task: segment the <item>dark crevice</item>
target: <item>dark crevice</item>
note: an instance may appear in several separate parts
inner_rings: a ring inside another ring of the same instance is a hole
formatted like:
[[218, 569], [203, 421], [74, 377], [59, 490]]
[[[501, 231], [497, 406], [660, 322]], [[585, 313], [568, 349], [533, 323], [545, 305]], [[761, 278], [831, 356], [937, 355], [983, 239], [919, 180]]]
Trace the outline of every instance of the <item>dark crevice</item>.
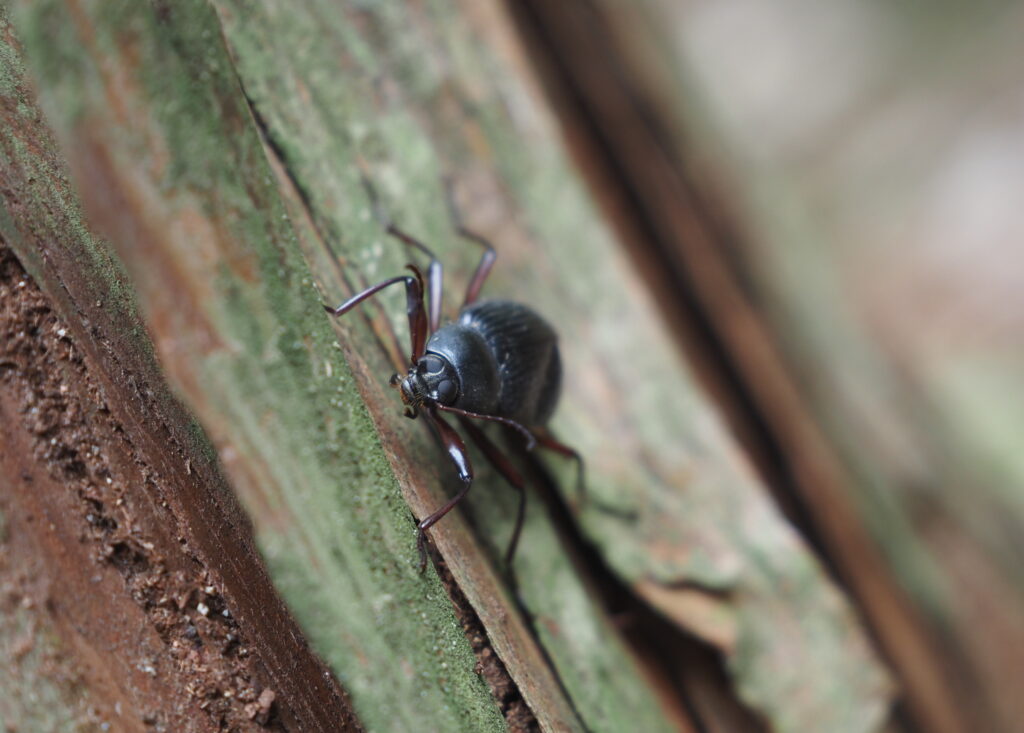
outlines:
[[[659, 171], [667, 170], [675, 204], [692, 216], [694, 230], [709, 238], [750, 309], [756, 309], [756, 294], [751, 288], [738, 239], [677, 155], [673, 139], [618, 54], [613, 33], [606, 27], [604, 15], [589, 1], [574, 5], [571, 13], [553, 5], [531, 1], [506, 3], [553, 102], [561, 117], [564, 134], [600, 199], [610, 204], [616, 223], [627, 230], [622, 238], [639, 269], [655, 291], [657, 303], [685, 349], [685, 357], [714, 396], [757, 467], [780, 509], [800, 532], [836, 583], [848, 588], [804, 498], [796, 466], [778, 437], [772, 415], [768, 414], [716, 316], [704, 301], [702, 290], [661, 210], [667, 201], [646, 198], [651, 180], [639, 180], [636, 168], [637, 148], [622, 140], [636, 130], [647, 146], [646, 154], [656, 157]], [[610, 610], [632, 594], [601, 567], [591, 575], [604, 581]], [[628, 112], [634, 128], [625, 129], [607, 111], [617, 105]], [[588, 69], [600, 68], [600, 88], [578, 66], [589, 63]], [[574, 24], [571, 33], [560, 27], [570, 13]], [[561, 523], [567, 532], [574, 532], [572, 520], [566, 516]], [[574, 44], [573, 33], [587, 38]], [[646, 639], [658, 649], [657, 639]], [[584, 538], [573, 540], [586, 546]]]
[[557, 682], [564, 698], [575, 714], [581, 726], [584, 733], [590, 733], [591, 729], [586, 725], [586, 717], [582, 715], [574, 698], [569, 694], [558, 668], [545, 645], [541, 643], [536, 617], [526, 602], [519, 595], [513, 570], [509, 580], [510, 591], [516, 607], [536, 644], [539, 651], [553, 676]]
[[533, 713], [504, 665], [491, 645], [486, 631], [476, 612], [455, 581], [442, 557], [431, 544], [430, 557], [442, 583], [450, 597], [458, 620], [477, 658], [476, 671], [488, 684], [506, 720], [510, 733], [539, 733], [540, 727]]
[[[690, 722], [700, 731], [721, 730], [705, 721], [705, 714], [697, 703], [684, 676], [684, 672], [702, 677], [708, 685], [717, 686], [723, 693], [736, 731], [766, 732], [768, 727], [755, 712], [733, 698], [723, 656], [717, 649], [668, 620], [634, 593], [607, 564], [600, 549], [582, 533], [575, 511], [566, 501], [555, 480], [537, 457], [510, 445], [511, 450], [518, 453], [518, 460], [528, 467], [531, 480], [560, 533], [564, 547], [590, 588], [595, 591], [609, 618], [617, 622], [618, 628], [652, 675], [660, 679], [672, 692]], [[720, 596], [726, 594], [702, 587], [701, 591]], [[524, 616], [533, 620], [527, 609], [522, 607]]]
[[[256, 103], [250, 98], [240, 77], [239, 86], [258, 130], [261, 138], [277, 166], [272, 166], [282, 171], [287, 178], [290, 187], [298, 198], [302, 209], [319, 239], [331, 256], [330, 261], [339, 280], [344, 283], [347, 297], [370, 286], [361, 273], [357, 273], [359, 285], [354, 285], [347, 271], [342, 265], [343, 258], [337, 255], [331, 241], [320, 228], [315, 217], [316, 208], [307, 190], [302, 184], [291, 168], [287, 154], [275, 137], [269, 125], [262, 115]], [[381, 351], [394, 359], [392, 347], [386, 344], [377, 329], [373, 327], [372, 318], [360, 309], [361, 316]], [[401, 363], [403, 350], [385, 315], [383, 319]], [[383, 313], [383, 308], [377, 301], [369, 304], [379, 313]]]

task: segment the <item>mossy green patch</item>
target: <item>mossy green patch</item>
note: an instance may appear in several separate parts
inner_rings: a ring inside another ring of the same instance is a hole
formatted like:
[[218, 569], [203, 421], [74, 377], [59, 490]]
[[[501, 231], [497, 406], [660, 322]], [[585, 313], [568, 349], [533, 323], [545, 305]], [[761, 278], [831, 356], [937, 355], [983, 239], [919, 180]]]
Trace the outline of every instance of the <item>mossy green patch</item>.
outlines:
[[[241, 495], [252, 507], [270, 504], [272, 515], [254, 514], [258, 541], [268, 556], [275, 581], [315, 645], [350, 691], [356, 711], [367, 730], [414, 730], [424, 719], [439, 730], [498, 731], [506, 727], [490, 691], [474, 670], [475, 659], [438, 578], [415, 573], [415, 527], [323, 311], [279, 196], [256, 129], [221, 37], [218, 19], [205, 1], [189, 0], [179, 3], [84, 2], [76, 19], [56, 1], [21, 5], [18, 18], [45, 105], [62, 138], [72, 147], [87, 119], [92, 143], [109, 151], [111, 169], [148, 203], [145, 215], [170, 227], [142, 249], [130, 241], [117, 241], [144, 291], [164, 284], [158, 264], [142, 259], [159, 245], [209, 298], [196, 304], [221, 345], [205, 351], [196, 334], [180, 334], [176, 347], [190, 349], [192, 377], [200, 392], [187, 394], [206, 423], [230, 428], [216, 437], [229, 443], [259, 480], [259, 492]], [[86, 256], [116, 271], [116, 259], [83, 228], [74, 241]], [[131, 302], [131, 290], [108, 274], [97, 281], [97, 292], [117, 306]], [[74, 31], [59, 52], [46, 43], [46, 30], [59, 23]], [[61, 75], [52, 57], [73, 53], [74, 75]]]
[[[407, 253], [381, 235], [356, 172], [364, 165], [394, 219], [429, 244], [446, 266], [449, 298], [454, 300], [475, 263], [476, 249], [453, 235], [440, 182], [442, 175], [493, 177], [500, 182], [499, 205], [507, 208], [495, 228], [528, 236], [532, 242], [501, 254], [485, 293], [524, 300], [550, 316], [561, 333], [567, 373], [565, 396], [553, 426], [589, 459], [591, 509], [580, 518], [582, 528], [626, 582], [692, 583], [729, 592], [743, 652], [731, 662], [738, 688], [750, 703], [790, 727], [800, 714], [826, 726], [847, 724], [851, 708], [871, 709], [861, 720], [875, 720], [885, 706], [886, 681], [852, 615], [737, 456], [737, 449], [699, 386], [681, 363], [646, 295], [639, 293], [598, 212], [583, 192], [550, 129], [535, 121], [531, 99], [503, 59], [491, 51], [452, 3], [437, 0], [416, 11], [385, 5], [362, 5], [330, 13], [324, 2], [252, 4], [217, 0], [247, 93], [307, 203], [317, 231], [345, 259], [347, 276], [372, 281], [399, 272]], [[664, 719], [577, 579], [536, 500], [531, 507], [517, 563], [518, 593], [583, 720], [593, 730], [656, 729]], [[482, 543], [498, 558], [511, 531], [515, 500], [507, 487], [483, 470], [467, 506]], [[790, 712], [778, 690], [810, 680], [806, 707]], [[792, 616], [812, 613], [821, 624], [776, 637], [771, 631]], [[336, 271], [326, 266], [314, 271], [326, 293], [345, 292]], [[402, 339], [406, 332], [397, 295], [383, 304]], [[572, 503], [573, 465], [551, 461]], [[351, 330], [364, 349], [375, 348], [356, 323]], [[327, 263], [323, 253], [311, 247], [307, 259]], [[837, 693], [855, 703], [836, 708]]]

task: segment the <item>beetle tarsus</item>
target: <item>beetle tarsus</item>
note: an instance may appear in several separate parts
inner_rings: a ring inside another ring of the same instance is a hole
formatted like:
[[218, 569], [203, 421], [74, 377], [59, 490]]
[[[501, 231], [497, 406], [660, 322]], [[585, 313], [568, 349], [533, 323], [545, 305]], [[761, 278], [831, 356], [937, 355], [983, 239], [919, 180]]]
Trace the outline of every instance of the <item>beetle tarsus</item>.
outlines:
[[417, 547], [419, 555], [419, 572], [422, 576], [425, 572], [427, 564], [426, 539], [426, 534], [424, 529], [418, 526], [417, 531]]

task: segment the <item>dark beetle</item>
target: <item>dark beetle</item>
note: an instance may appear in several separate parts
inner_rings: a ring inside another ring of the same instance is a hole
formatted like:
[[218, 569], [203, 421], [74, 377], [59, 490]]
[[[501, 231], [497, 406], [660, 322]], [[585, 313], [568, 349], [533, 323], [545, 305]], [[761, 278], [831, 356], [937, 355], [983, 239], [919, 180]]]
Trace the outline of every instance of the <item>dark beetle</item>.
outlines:
[[505, 417], [523, 425], [536, 426], [545, 424], [553, 412], [560, 392], [561, 365], [555, 332], [540, 316], [526, 306], [510, 301], [489, 300], [463, 307], [457, 321], [444, 326], [432, 334], [426, 343], [426, 353], [401, 383], [403, 398], [407, 403], [421, 402], [424, 397], [471, 412]]
[[525, 514], [524, 480], [508, 459], [472, 420], [499, 422], [525, 437], [527, 450], [539, 445], [578, 460], [582, 482], [582, 460], [574, 450], [552, 438], [543, 428], [553, 412], [559, 397], [562, 371], [556, 333], [544, 319], [525, 305], [506, 300], [476, 300], [494, 263], [496, 252], [486, 241], [458, 226], [459, 233], [486, 248], [470, 283], [457, 320], [440, 327], [442, 292], [442, 270], [439, 262], [425, 245], [391, 225], [387, 232], [429, 256], [429, 317], [424, 305], [424, 278], [416, 265], [407, 265], [413, 274], [394, 277], [360, 292], [336, 308], [325, 306], [328, 312], [338, 317], [392, 284], [405, 283], [411, 340], [410, 369], [405, 376], [394, 374], [390, 384], [399, 388], [408, 418], [422, 415], [436, 428], [435, 432], [463, 482], [461, 490], [441, 508], [418, 523], [418, 544], [421, 572], [426, 566], [425, 532], [464, 498], [472, 483], [473, 472], [464, 441], [439, 413], [446, 412], [455, 415], [462, 427], [521, 496], [516, 525], [505, 558], [511, 564]]

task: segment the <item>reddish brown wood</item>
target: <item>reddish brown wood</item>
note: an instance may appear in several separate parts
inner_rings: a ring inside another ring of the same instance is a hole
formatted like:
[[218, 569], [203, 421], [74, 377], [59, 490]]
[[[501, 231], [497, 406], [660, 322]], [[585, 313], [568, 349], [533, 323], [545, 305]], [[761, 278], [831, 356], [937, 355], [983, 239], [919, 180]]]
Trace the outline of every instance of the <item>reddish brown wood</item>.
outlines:
[[5, 495], [14, 517], [26, 520], [16, 528], [52, 562], [46, 562], [56, 627], [68, 630], [70, 644], [81, 651], [90, 674], [110, 676], [112, 688], [103, 694], [108, 703], [124, 702], [125, 720], [157, 719], [176, 729], [217, 730], [223, 721], [243, 728], [270, 721], [276, 728], [331, 731], [359, 729], [344, 694], [321, 661], [314, 656], [271, 583], [253, 542], [251, 527], [221, 475], [213, 450], [165, 384], [144, 330], [125, 294], [131, 291], [109, 253], [80, 230], [65, 203], [75, 200], [51, 136], [26, 85], [16, 83], [0, 96], [4, 161], [0, 168], [0, 204], [9, 218], [4, 233], [19, 256], [29, 261], [40, 282], [25, 276], [4, 245], [3, 415], [6, 475]]

